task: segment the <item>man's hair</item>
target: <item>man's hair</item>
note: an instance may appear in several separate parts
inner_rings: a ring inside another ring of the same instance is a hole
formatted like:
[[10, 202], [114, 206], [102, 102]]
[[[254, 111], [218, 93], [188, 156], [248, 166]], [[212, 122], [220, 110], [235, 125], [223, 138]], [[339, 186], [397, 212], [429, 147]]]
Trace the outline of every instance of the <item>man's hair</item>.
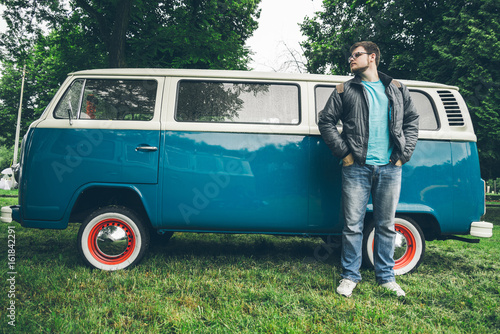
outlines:
[[370, 54], [375, 53], [376, 55], [376, 64], [378, 68], [380, 61], [380, 50], [378, 46], [374, 43], [370, 41], [362, 41], [356, 43], [352, 45], [350, 49], [350, 53], [352, 54], [353, 50], [354, 50], [359, 47], [363, 47], [369, 55]]

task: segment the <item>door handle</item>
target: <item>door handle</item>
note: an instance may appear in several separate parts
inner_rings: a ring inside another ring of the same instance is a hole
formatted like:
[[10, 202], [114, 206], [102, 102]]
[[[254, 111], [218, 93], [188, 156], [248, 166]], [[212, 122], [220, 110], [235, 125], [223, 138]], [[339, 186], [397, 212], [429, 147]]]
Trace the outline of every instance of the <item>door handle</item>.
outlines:
[[158, 150], [158, 148], [157, 147], [149, 146], [139, 146], [134, 150], [139, 151], [153, 152]]

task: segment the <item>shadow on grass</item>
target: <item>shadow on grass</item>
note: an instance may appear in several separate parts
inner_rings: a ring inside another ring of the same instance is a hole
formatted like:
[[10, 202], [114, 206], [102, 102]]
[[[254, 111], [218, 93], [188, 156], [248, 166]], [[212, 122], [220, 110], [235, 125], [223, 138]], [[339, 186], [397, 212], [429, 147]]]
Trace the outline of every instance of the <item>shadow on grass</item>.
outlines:
[[[340, 250], [324, 242], [319, 238], [293, 237], [265, 235], [194, 233], [176, 233], [169, 241], [151, 242], [146, 258], [157, 258], [163, 261], [194, 257], [203, 260], [224, 259], [230, 262], [241, 260], [265, 261], [274, 264], [286, 262], [305, 263], [321, 263], [340, 266]], [[18, 259], [26, 263], [30, 262], [36, 265], [56, 265], [71, 268], [85, 265], [79, 254], [77, 247], [77, 235], [80, 224], [71, 223], [66, 230], [43, 230], [27, 229], [20, 226], [16, 227], [16, 250]]]
[[161, 255], [164, 257], [183, 257], [187, 255], [203, 258], [230, 257], [242, 257], [257, 260], [265, 260], [273, 262], [292, 261], [299, 262], [303, 261], [310, 262], [318, 261], [316, 262], [332, 263], [339, 262], [340, 250], [326, 244], [319, 238], [285, 237], [280, 236], [258, 235], [227, 235], [196, 233], [176, 233], [168, 243], [153, 243], [150, 248], [150, 254]]
[[[151, 244], [145, 260], [175, 261], [190, 258], [196, 258], [202, 261], [225, 261], [233, 263], [243, 260], [260, 261], [277, 265], [287, 262], [305, 264], [313, 263], [330, 265], [334, 267], [340, 267], [340, 249], [317, 238], [273, 236], [268, 235], [191, 233], [177, 233], [167, 242], [155, 242]], [[20, 226], [16, 229], [16, 251], [18, 260], [44, 265], [50, 265], [55, 264], [69, 268], [84, 266], [77, 249], [76, 237], [78, 232], [79, 224], [70, 224], [66, 230], [43, 230], [25, 229]], [[428, 243], [427, 251], [423, 262], [424, 268], [455, 270], [460, 272], [469, 273], [479, 270], [494, 270], [495, 266], [492, 259], [486, 257], [489, 249], [482, 249], [476, 244], [461, 244], [457, 247], [450, 245], [461, 242], [455, 241], [434, 241]], [[476, 252], [485, 252], [484, 257], [472, 263], [470, 259]], [[484, 246], [488, 246], [486, 240]]]

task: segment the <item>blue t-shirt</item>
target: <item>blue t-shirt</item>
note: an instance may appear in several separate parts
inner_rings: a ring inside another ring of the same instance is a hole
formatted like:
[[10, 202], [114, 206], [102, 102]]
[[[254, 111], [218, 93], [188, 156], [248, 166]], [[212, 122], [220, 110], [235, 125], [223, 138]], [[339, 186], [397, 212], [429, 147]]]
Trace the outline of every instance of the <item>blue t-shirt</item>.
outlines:
[[362, 81], [363, 84], [367, 92], [369, 103], [369, 137], [366, 164], [373, 165], [385, 165], [389, 163], [392, 150], [392, 144], [390, 139], [389, 126], [389, 101], [385, 93], [385, 87], [381, 81], [372, 82]]

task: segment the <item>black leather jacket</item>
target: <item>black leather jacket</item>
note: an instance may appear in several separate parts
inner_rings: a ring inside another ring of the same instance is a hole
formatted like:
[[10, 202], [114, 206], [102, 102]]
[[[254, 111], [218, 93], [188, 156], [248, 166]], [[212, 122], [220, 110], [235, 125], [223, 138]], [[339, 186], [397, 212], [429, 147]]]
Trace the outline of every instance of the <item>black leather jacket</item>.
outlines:
[[[344, 83], [344, 92], [340, 95], [337, 89], [333, 91], [323, 110], [319, 114], [318, 126], [324, 140], [334, 155], [342, 159], [351, 152], [356, 163], [364, 165], [366, 161], [369, 131], [368, 96], [359, 76], [355, 76], [354, 78]], [[412, 155], [418, 139], [418, 115], [406, 86], [398, 82], [394, 82], [392, 78], [378, 71], [380, 79], [386, 88], [385, 92], [389, 100], [390, 114], [390, 136], [394, 147], [390, 160], [394, 164], [400, 159], [403, 164], [409, 161]], [[337, 129], [336, 123], [341, 119], [344, 127], [341, 135]]]

